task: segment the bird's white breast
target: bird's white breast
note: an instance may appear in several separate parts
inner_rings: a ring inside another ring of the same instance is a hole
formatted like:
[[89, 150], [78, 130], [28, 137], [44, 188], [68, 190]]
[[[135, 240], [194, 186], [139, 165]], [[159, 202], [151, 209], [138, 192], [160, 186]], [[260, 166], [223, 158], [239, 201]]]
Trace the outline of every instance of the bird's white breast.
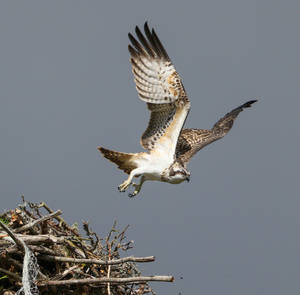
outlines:
[[168, 155], [169, 154], [158, 152], [160, 151], [152, 151], [149, 153], [144, 153], [143, 156], [136, 160], [136, 162], [139, 168], [143, 168], [144, 173], [142, 174], [147, 178], [145, 179], [154, 180], [161, 180], [161, 175], [164, 170], [170, 166], [173, 162], [173, 158]]

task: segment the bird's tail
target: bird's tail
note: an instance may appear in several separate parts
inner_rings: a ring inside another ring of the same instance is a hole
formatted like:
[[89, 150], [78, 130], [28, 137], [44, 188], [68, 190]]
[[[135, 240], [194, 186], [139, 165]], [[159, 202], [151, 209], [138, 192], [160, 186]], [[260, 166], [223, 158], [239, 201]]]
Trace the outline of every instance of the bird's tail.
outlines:
[[223, 136], [232, 128], [234, 121], [241, 111], [243, 111], [244, 108], [247, 108], [252, 107], [250, 106], [258, 100], [251, 100], [238, 107], [234, 109], [230, 112], [228, 113], [216, 123], [215, 124], [212, 129], [212, 132], [221, 136], [222, 134]]
[[119, 169], [123, 170], [125, 173], [129, 174], [133, 169], [137, 168], [137, 166], [134, 161], [134, 158], [136, 154], [130, 153], [125, 153], [109, 150], [102, 147], [98, 147], [98, 149], [102, 154], [103, 156], [109, 160], [117, 165]]

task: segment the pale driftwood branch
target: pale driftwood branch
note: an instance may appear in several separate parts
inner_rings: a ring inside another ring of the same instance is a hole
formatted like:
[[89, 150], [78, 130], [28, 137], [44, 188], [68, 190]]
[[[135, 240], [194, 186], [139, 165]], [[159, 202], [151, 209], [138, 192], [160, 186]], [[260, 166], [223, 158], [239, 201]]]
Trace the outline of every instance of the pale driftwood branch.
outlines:
[[169, 282], [173, 282], [175, 277], [171, 276], [141, 276], [141, 277], [119, 278], [107, 278], [107, 277], [91, 279], [73, 279], [69, 280], [53, 281], [42, 282], [42, 281], [38, 282], [37, 286], [49, 286], [70, 285], [94, 284], [105, 284], [109, 283], [114, 284], [128, 284], [145, 282], [154, 281]]
[[20, 250], [25, 251], [24, 242], [17, 237], [5, 224], [0, 221], [0, 225], [7, 233], [13, 240]]
[[53, 235], [47, 234], [43, 235], [20, 235], [19, 237], [27, 243], [25, 244], [32, 244], [44, 242], [47, 243], [53, 243], [57, 244], [62, 243], [69, 237], [65, 236], [57, 237]]
[[40, 223], [58, 216], [62, 214], [62, 211], [60, 210], [58, 210], [48, 215], [46, 215], [39, 219], [35, 220], [34, 221], [23, 226], [14, 230], [15, 233], [18, 233], [29, 229]]
[[[66, 236], [57, 237], [49, 234], [50, 235], [24, 235], [18, 234], [14, 235], [13, 233], [14, 238], [11, 238], [16, 242], [17, 239], [19, 241], [17, 245], [19, 246], [19, 242], [22, 246], [22, 241], [24, 241], [27, 245], [43, 243], [60, 244], [65, 242], [68, 237]], [[0, 240], [0, 246], [8, 245], [11, 243], [10, 242], [6, 240], [2, 240], [1, 242]]]
[[70, 273], [72, 272], [76, 269], [80, 267], [80, 265], [73, 265], [73, 266], [67, 269], [62, 273], [53, 278], [53, 279], [57, 280], [61, 280], [62, 279]]
[[[109, 261], [108, 262], [112, 261], [111, 260], [111, 246], [108, 242], [107, 240], [108, 253], [108, 257]], [[107, 273], [107, 279], [111, 278], [110, 277], [111, 265], [109, 264], [107, 268], [108, 268]], [[111, 283], [107, 283], [107, 294], [110, 295], [111, 295], [110, 284]]]
[[[41, 254], [52, 255], [56, 255], [56, 252], [44, 246], [30, 245], [28, 245], [28, 247], [31, 251], [40, 253]], [[5, 252], [5, 253], [10, 254], [17, 253], [21, 254], [20, 250], [19, 250], [15, 245], [11, 247], [6, 249]]]
[[[23, 240], [27, 245], [34, 244], [43, 243], [41, 242], [48, 243], [53, 243], [57, 244], [65, 242], [68, 237], [66, 236], [57, 237], [53, 235], [48, 234], [44, 235], [31, 235], [13, 234], [14, 238], [11, 236], [14, 241], [18, 240], [21, 244]], [[3, 245], [9, 243], [9, 241], [7, 241], [3, 240], [5, 241], [0, 241], [0, 245]]]
[[50, 255], [56, 255], [56, 252], [54, 250], [50, 249], [47, 247], [40, 245], [41, 246], [37, 245], [30, 245], [28, 246], [33, 252], [37, 252], [41, 254]]
[[0, 272], [5, 274], [9, 276], [15, 280], [18, 281], [22, 281], [22, 278], [18, 275], [7, 270], [0, 267]]
[[96, 259], [77, 259], [68, 257], [64, 257], [47, 255], [41, 255], [40, 254], [39, 259], [50, 261], [68, 262], [73, 263], [97, 264], [106, 265], [112, 265], [119, 264], [127, 262], [139, 262], [141, 263], [146, 262], [150, 262], [155, 261], [155, 257], [154, 256], [144, 257], [135, 257], [131, 256], [118, 259], [116, 259], [108, 261]]

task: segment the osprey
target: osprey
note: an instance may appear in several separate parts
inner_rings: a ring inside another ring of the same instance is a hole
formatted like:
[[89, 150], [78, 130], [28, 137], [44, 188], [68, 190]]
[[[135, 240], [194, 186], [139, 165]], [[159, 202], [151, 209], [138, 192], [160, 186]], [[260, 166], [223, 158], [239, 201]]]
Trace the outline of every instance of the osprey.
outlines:
[[[125, 153], [109, 150], [102, 147], [97, 147], [103, 156], [114, 163], [129, 176], [118, 188], [120, 192], [125, 192], [131, 184], [135, 189], [128, 197], [133, 197], [139, 193], [143, 184], [147, 180], [153, 180], [177, 184], [185, 180], [189, 182], [190, 173], [187, 169], [187, 164], [194, 154], [205, 146], [223, 137], [231, 128], [235, 119], [242, 110], [251, 106], [256, 100], [249, 101], [228, 113], [215, 124], [211, 130], [195, 129], [182, 129], [190, 109], [190, 103], [179, 75], [171, 61], [166, 51], [154, 30], [150, 30], [146, 21], [144, 28], [144, 36], [137, 26], [135, 30], [138, 40], [129, 33], [129, 39], [131, 43], [128, 47], [131, 57], [132, 70], [139, 98], [146, 103], [150, 113], [150, 119], [147, 127], [140, 140], [142, 146], [148, 152], [132, 153]], [[132, 183], [133, 177], [141, 177], [138, 184]]]

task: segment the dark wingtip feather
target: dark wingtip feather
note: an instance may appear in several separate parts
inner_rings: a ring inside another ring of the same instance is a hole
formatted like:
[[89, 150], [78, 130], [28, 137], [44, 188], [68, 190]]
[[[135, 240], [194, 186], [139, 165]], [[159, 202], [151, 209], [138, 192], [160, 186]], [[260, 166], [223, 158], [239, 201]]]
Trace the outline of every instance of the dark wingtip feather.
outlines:
[[229, 115], [235, 114], [238, 115], [242, 110], [243, 112], [244, 108], [250, 108], [253, 103], [257, 102], [257, 100], [251, 100], [247, 102], [232, 110], [232, 111], [225, 115], [225, 117]]
[[146, 50], [150, 57], [154, 57], [154, 54], [151, 48], [151, 47], [146, 39], [140, 30], [138, 26], [136, 26], [135, 31], [137, 36], [139, 40], [143, 46], [145, 50]]
[[[152, 59], [157, 57], [165, 60], [170, 61], [170, 59], [166, 51], [158, 37], [154, 29], [150, 30], [148, 24], [147, 20], [144, 24], [144, 35], [141, 31], [138, 26], [135, 27], [135, 31], [137, 38], [136, 38], [130, 33], [129, 32], [128, 37], [134, 50], [137, 55], [141, 54], [145, 56], [149, 55]], [[130, 52], [134, 52], [130, 49], [129, 50]]]
[[144, 31], [146, 31], [150, 32], [149, 25], [148, 27], [148, 22], [147, 20], [144, 24]]
[[137, 40], [135, 38], [131, 33], [128, 33], [128, 37], [133, 46], [136, 47]]
[[152, 36], [147, 22], [145, 22], [144, 27], [144, 31], [146, 36], [150, 43], [151, 43]]
[[242, 105], [241, 108], [247, 108], [251, 107], [252, 104], [258, 101], [256, 98], [255, 100], [251, 100]]
[[159, 50], [162, 55], [166, 60], [170, 60], [169, 56], [168, 56], [167, 52], [161, 42], [156, 33], [154, 29], [152, 29], [152, 35], [155, 42]]
[[135, 40], [136, 41], [132, 34], [130, 33], [128, 33], [128, 37], [131, 43], [134, 45]]
[[134, 47], [136, 51], [143, 55], [145, 54], [145, 50], [144, 49], [141, 45], [135, 38], [131, 33], [128, 33], [128, 37], [131, 43]]
[[132, 57], [135, 57], [137, 54], [136, 50], [130, 45], [128, 45], [128, 49]]

